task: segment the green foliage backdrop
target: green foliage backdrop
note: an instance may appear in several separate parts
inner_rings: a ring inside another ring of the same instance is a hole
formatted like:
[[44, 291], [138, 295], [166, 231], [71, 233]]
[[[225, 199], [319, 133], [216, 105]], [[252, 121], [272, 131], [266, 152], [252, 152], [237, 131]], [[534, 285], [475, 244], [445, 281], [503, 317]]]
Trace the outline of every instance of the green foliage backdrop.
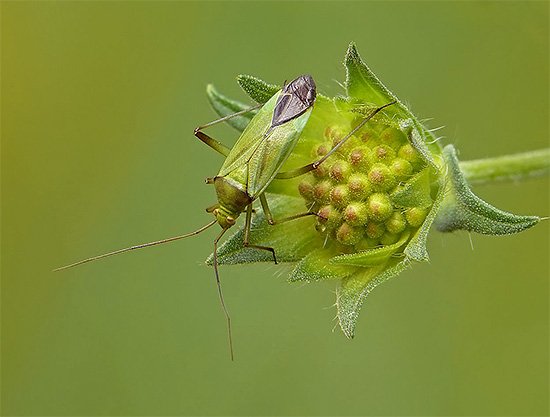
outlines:
[[[463, 160], [548, 147], [548, 2], [261, 2], [111, 2], [1, 2], [2, 213], [2, 415], [548, 415], [548, 222], [522, 234], [497, 238], [475, 235], [459, 234], [430, 236], [431, 264], [420, 264], [376, 290], [367, 300], [353, 342], [331, 329], [335, 313], [332, 283], [297, 287], [284, 282], [288, 269], [270, 264], [221, 268], [226, 298], [234, 320], [236, 363], [228, 360], [224, 319], [219, 307], [212, 270], [201, 264], [211, 250], [212, 234], [54, 274], [50, 269], [107, 250], [190, 231], [210, 220], [203, 209], [214, 202], [214, 191], [202, 182], [222, 164], [219, 156], [193, 138], [193, 127], [214, 117], [205, 97], [206, 84], [212, 82], [230, 96], [246, 98], [234, 81], [238, 73], [250, 73], [277, 84], [306, 72], [314, 76], [321, 92], [332, 95], [341, 90], [333, 80], [343, 80], [342, 58], [349, 41], [355, 41], [365, 61], [398, 96], [409, 101], [415, 114], [431, 119], [430, 126], [444, 125], [445, 143], [455, 143]], [[476, 192], [501, 208], [523, 214], [549, 215], [548, 179], [475, 188]], [[221, 126], [211, 133], [229, 144], [235, 139], [235, 131]]]

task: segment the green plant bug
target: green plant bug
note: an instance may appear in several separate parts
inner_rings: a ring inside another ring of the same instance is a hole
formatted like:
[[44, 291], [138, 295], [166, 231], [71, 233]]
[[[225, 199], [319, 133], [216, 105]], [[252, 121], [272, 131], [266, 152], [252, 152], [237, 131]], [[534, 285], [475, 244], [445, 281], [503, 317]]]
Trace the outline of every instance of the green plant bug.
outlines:
[[[376, 113], [396, 102], [389, 103], [373, 110], [350, 132], [345, 136], [325, 155], [320, 159], [302, 167], [288, 172], [280, 172], [281, 167], [291, 154], [312, 112], [317, 94], [315, 80], [309, 75], [302, 75], [286, 84], [263, 105], [257, 105], [198, 127], [193, 131], [196, 137], [219, 153], [225, 156], [225, 160], [217, 175], [206, 180], [206, 184], [213, 184], [219, 201], [205, 210], [216, 218], [193, 232], [160, 240], [132, 246], [89, 258], [53, 270], [62, 270], [110, 256], [134, 250], [166, 243], [196, 235], [218, 223], [222, 229], [214, 241], [213, 263], [220, 302], [227, 321], [229, 348], [232, 361], [234, 359], [230, 316], [225, 304], [218, 271], [217, 252], [218, 243], [227, 230], [235, 224], [239, 215], [246, 212], [243, 246], [271, 252], [275, 263], [277, 263], [275, 251], [272, 247], [250, 244], [250, 229], [254, 203], [258, 198], [270, 225], [318, 214], [308, 211], [275, 221], [270, 211], [265, 191], [274, 179], [290, 179], [314, 170], [342, 145], [351, 136], [371, 119]], [[227, 147], [202, 131], [207, 128], [259, 108], [232, 148]]]

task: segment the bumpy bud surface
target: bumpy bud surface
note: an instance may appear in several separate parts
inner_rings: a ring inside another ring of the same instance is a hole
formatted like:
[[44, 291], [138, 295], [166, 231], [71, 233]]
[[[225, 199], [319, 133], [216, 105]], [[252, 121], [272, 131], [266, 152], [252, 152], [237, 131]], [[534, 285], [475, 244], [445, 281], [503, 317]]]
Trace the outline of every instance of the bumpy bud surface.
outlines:
[[[353, 251], [362, 251], [396, 244], [406, 232], [408, 237], [423, 224], [430, 207], [403, 207], [393, 202], [391, 196], [396, 189], [411, 188], [410, 180], [427, 166], [418, 151], [411, 145], [407, 131], [393, 126], [389, 120], [380, 119], [368, 121], [364, 128], [341, 145], [326, 161], [299, 183], [299, 192], [305, 200], [308, 207], [314, 207], [318, 216], [316, 230], [324, 236], [326, 244], [334, 240], [337, 248], [349, 247]], [[313, 146], [312, 153], [317, 159], [324, 156], [349, 133], [347, 125], [332, 124], [324, 129], [324, 137], [319, 145]]]

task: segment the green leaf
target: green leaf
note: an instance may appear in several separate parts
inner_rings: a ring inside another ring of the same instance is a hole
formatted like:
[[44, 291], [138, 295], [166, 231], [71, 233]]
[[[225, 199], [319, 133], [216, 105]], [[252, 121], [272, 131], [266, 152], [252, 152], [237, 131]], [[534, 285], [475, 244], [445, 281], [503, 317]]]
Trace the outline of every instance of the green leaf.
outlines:
[[405, 231], [397, 243], [391, 245], [387, 245], [377, 248], [367, 250], [352, 254], [346, 254], [337, 256], [330, 259], [330, 264], [337, 265], [348, 265], [366, 267], [370, 267], [382, 264], [388, 261], [389, 258], [401, 247], [406, 243], [410, 235], [409, 231]]
[[[277, 262], [297, 262], [321, 244], [322, 240], [313, 225], [314, 221], [313, 216], [298, 219], [274, 225], [269, 225], [263, 212], [259, 209], [253, 217], [251, 226], [250, 243], [272, 247], [276, 250]], [[268, 251], [249, 248], [243, 246], [244, 236], [244, 227], [228, 238], [218, 249], [218, 264], [238, 264], [260, 262], [273, 262], [272, 254]], [[300, 198], [278, 195], [266, 194], [269, 204], [275, 220], [305, 211], [304, 201]], [[213, 261], [212, 253], [206, 260], [206, 264], [212, 265]]]
[[279, 86], [273, 84], [269, 84], [262, 80], [253, 76], [247, 75], [239, 75], [237, 78], [237, 82], [241, 87], [252, 99], [258, 103], [264, 104], [276, 93], [280, 90]]
[[345, 335], [349, 338], [353, 338], [355, 332], [356, 324], [363, 302], [373, 289], [385, 281], [399, 274], [410, 265], [410, 259], [406, 258], [401, 260], [395, 259], [390, 259], [387, 263], [371, 268], [360, 268], [357, 273], [343, 280], [337, 289], [336, 298], [337, 313], [340, 326]]
[[460, 168], [455, 149], [452, 145], [447, 145], [443, 151], [448, 167], [448, 194], [437, 217], [436, 224], [437, 229], [442, 232], [451, 232], [457, 230], [464, 230], [491, 235], [504, 235], [520, 232], [533, 226], [539, 222], [541, 218], [534, 216], [520, 216], [497, 209], [475, 195], [470, 189]]
[[[251, 107], [251, 106], [228, 98], [218, 92], [212, 84], [209, 84], [206, 91], [209, 102], [218, 115], [224, 117]], [[257, 111], [253, 111], [237, 116], [227, 120], [227, 123], [236, 129], [242, 132], [255, 114]]]

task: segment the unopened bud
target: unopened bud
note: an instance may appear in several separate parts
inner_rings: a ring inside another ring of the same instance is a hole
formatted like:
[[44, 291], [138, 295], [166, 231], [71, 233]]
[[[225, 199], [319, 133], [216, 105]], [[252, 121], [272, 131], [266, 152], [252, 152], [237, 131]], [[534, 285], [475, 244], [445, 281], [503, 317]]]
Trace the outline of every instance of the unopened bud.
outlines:
[[384, 234], [385, 230], [384, 224], [380, 223], [372, 222], [368, 222], [365, 228], [366, 233], [369, 238], [373, 239], [377, 239], [381, 237]]
[[407, 139], [405, 134], [400, 129], [393, 127], [388, 127], [380, 133], [380, 142], [393, 148], [394, 149], [399, 149], [403, 144], [407, 143]]
[[428, 211], [424, 208], [417, 207], [413, 207], [408, 209], [405, 214], [406, 219], [409, 224], [414, 227], [418, 227], [422, 225], [426, 217]]
[[386, 145], [379, 145], [374, 148], [372, 154], [373, 161], [378, 162], [382, 162], [387, 164], [396, 157], [396, 152], [390, 146]]
[[368, 217], [366, 204], [358, 202], [355, 202], [350, 204], [344, 209], [343, 213], [343, 217], [346, 222], [352, 226], [361, 226], [367, 223]]
[[393, 211], [392, 204], [390, 199], [387, 194], [379, 193], [374, 193], [369, 196], [367, 204], [368, 204], [368, 213], [369, 217], [376, 221], [382, 222], [389, 218]]
[[319, 182], [314, 186], [313, 191], [313, 195], [315, 200], [319, 202], [327, 202], [329, 201], [330, 191], [332, 187], [331, 182], [327, 180], [324, 180]]
[[368, 178], [374, 189], [378, 191], [388, 191], [395, 187], [396, 184], [395, 177], [387, 166], [381, 163], [377, 163], [373, 165], [368, 174]]
[[405, 180], [409, 178], [412, 174], [413, 170], [411, 163], [406, 160], [402, 158], [395, 158], [390, 165], [390, 169], [397, 179], [401, 180]]
[[332, 166], [330, 170], [329, 175], [334, 181], [339, 182], [345, 181], [349, 177], [351, 170], [350, 164], [343, 160], [337, 160]]
[[387, 221], [386, 219], [385, 224], [387, 231], [393, 234], [397, 234], [402, 232], [405, 228], [407, 224], [404, 215], [398, 211], [394, 211]]
[[361, 228], [351, 226], [347, 223], [343, 223], [338, 229], [336, 233], [336, 238], [341, 244], [346, 245], [354, 245], [361, 240], [363, 233]]
[[350, 175], [348, 182], [348, 189], [351, 196], [355, 199], [360, 200], [364, 198], [370, 194], [372, 189], [371, 185], [367, 176], [363, 174], [358, 173]]
[[343, 184], [334, 187], [330, 192], [330, 203], [336, 207], [342, 208], [348, 205], [350, 198], [350, 193], [347, 186]]
[[399, 240], [400, 236], [399, 234], [394, 234], [387, 231], [380, 237], [380, 243], [383, 245], [390, 245], [395, 243]]

